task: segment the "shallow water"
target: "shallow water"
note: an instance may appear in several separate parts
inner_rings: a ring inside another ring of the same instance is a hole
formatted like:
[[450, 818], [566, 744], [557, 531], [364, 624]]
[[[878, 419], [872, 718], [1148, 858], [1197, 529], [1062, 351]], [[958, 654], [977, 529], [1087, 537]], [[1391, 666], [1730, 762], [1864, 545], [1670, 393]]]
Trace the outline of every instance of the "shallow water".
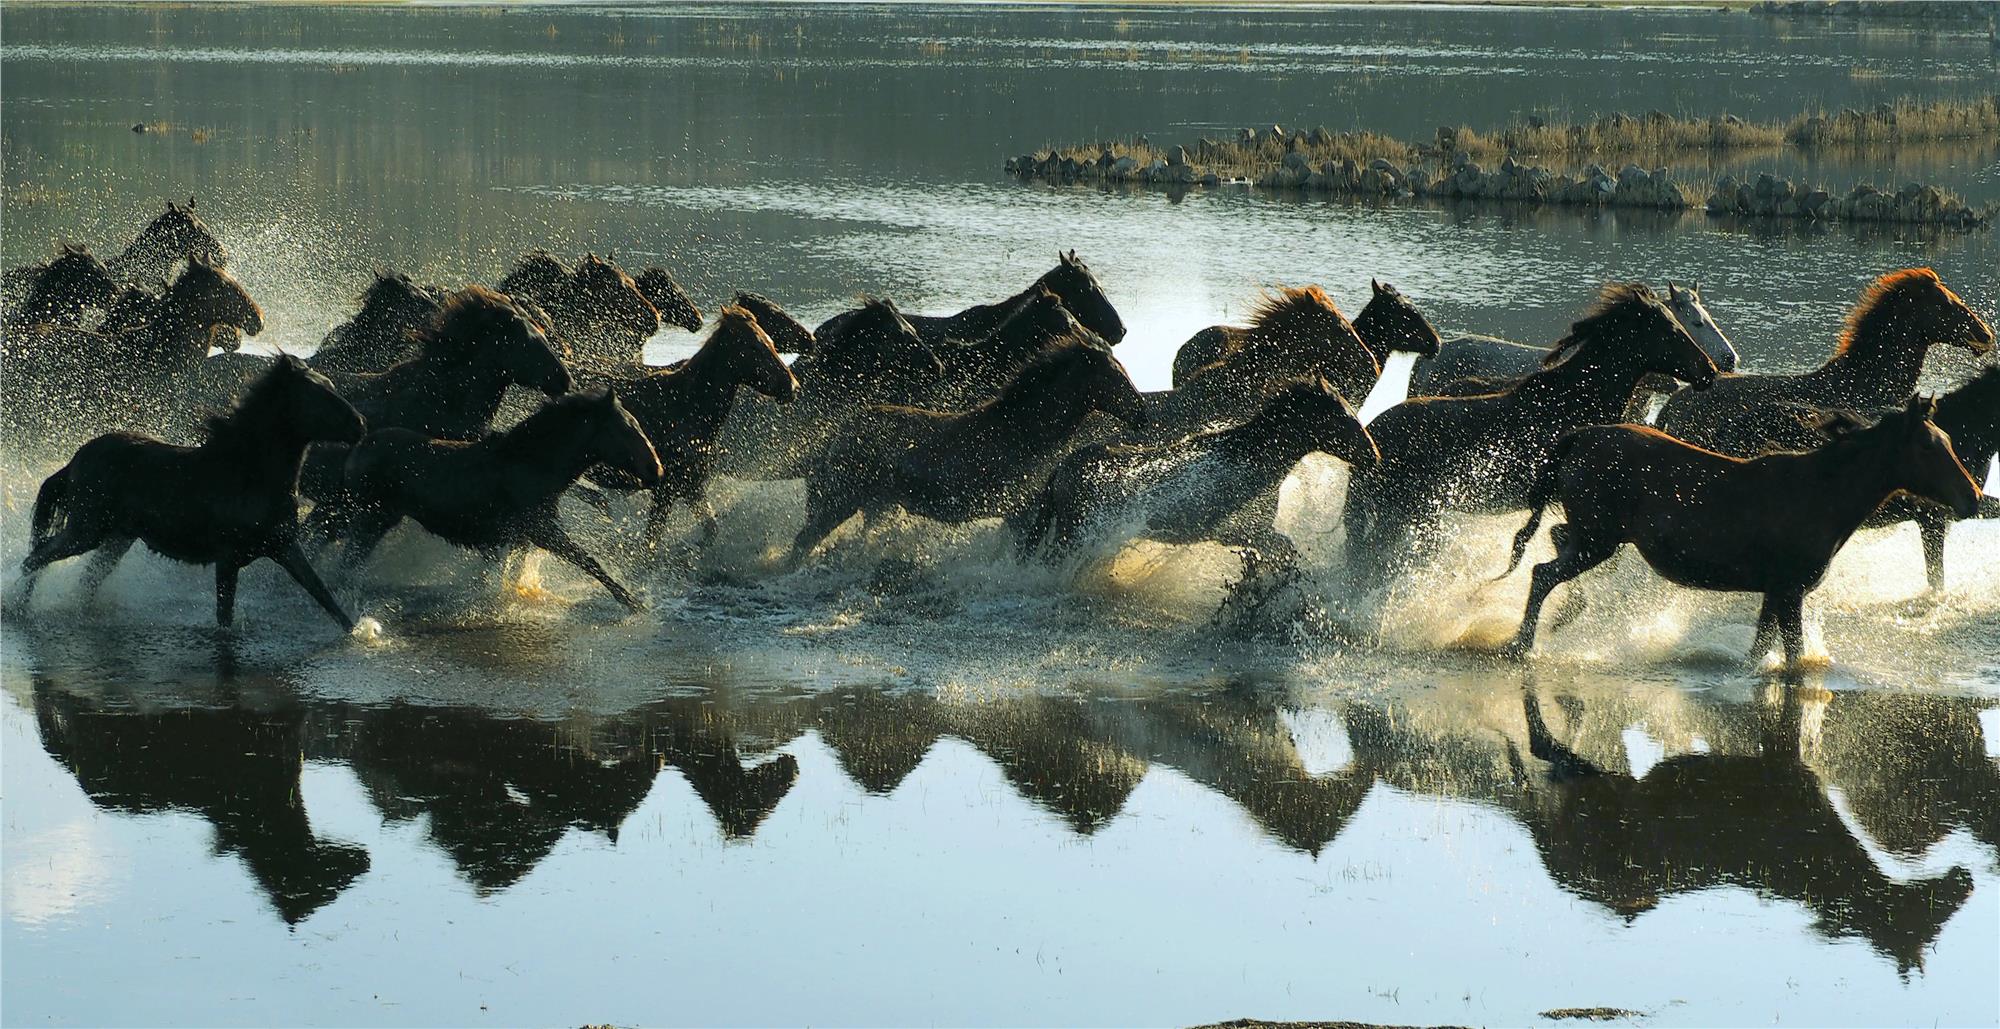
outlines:
[[[1912, 529], [1859, 536], [1808, 607], [1824, 668], [1789, 690], [1743, 664], [1755, 603], [1672, 589], [1629, 558], [1585, 583], [1590, 603], [1523, 668], [1484, 653], [1519, 615], [1526, 576], [1485, 588], [1519, 519], [1462, 519], [1435, 566], [1370, 612], [1348, 610], [1336, 523], [1345, 472], [1314, 457], [1288, 483], [1279, 522], [1306, 551], [1306, 580], [1248, 616], [1227, 599], [1240, 562], [1224, 548], [1136, 546], [1052, 570], [1019, 568], [998, 528], [901, 521], [837, 534], [819, 565], [787, 575], [773, 566], [803, 512], [797, 484], [719, 484], [723, 540], [707, 554], [638, 552], [635, 507], [614, 525], [579, 507], [570, 522], [655, 604], [638, 618], [553, 561], [517, 573], [404, 532], [339, 593], [383, 631], [345, 640], [271, 567], [246, 571], [236, 632], [209, 630], [210, 576], [135, 554], [89, 608], [62, 567], [0, 644], [6, 1023], [1171, 1023], [1244, 1016], [1509, 1025], [1558, 1007], [1625, 1007], [1658, 1024], [1996, 1023], [2000, 919], [2000, 522], [1954, 530], [1944, 597], [1927, 600]], [[1089, 259], [1132, 329], [1120, 353], [1142, 387], [1164, 386], [1174, 345], [1278, 283], [1320, 282], [1354, 308], [1376, 276], [1410, 293], [1443, 329], [1553, 339], [1604, 277], [1696, 279], [1751, 368], [1799, 368], [1825, 352], [1854, 293], [1880, 271], [1925, 262], [1990, 317], [1997, 297], [1993, 235], [1798, 230], [1673, 217], [1052, 189], [1004, 181], [1000, 160], [1046, 141], [1143, 131], [1162, 141], [1275, 121], [1423, 135], [1447, 121], [1487, 127], [1520, 113], [1730, 109], [1747, 117], [1993, 89], [1985, 36], [1683, 12], [1110, 10], [691, 6], [463, 11], [8, 9], [4, 259], [28, 261], [57, 233], [112, 247], [168, 197], [196, 193], [281, 347], [312, 347], [379, 261], [440, 281], [490, 280], [528, 244], [670, 263], [703, 306], [757, 288], [816, 321], [866, 289], [930, 312], [1012, 293], [1072, 246]], [[2000, 195], [1993, 152], [1942, 148], [1892, 158], [1740, 161], [1841, 183], [1920, 176], [1987, 200]], [[7, 455], [0, 553], [10, 585], [42, 456]], [[1934, 357], [1932, 383], [1961, 379], [1971, 362]], [[669, 331], [654, 356], [684, 354], [695, 337]], [[1529, 734], [1531, 700], [1559, 748]]]

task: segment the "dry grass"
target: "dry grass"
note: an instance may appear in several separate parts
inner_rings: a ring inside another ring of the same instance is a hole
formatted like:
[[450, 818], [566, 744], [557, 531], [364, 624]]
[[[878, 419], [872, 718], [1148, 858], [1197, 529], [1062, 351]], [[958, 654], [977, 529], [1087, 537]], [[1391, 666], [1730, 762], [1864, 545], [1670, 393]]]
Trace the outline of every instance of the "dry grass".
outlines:
[[1752, 123], [1730, 118], [1689, 119], [1657, 114], [1638, 117], [1619, 114], [1584, 123], [1525, 122], [1486, 134], [1462, 126], [1449, 134], [1440, 132], [1438, 150], [1463, 150], [1477, 158], [1495, 158], [1510, 154], [1518, 156], [1559, 156], [1582, 160], [1615, 155], [1660, 154], [1781, 146], [1785, 139], [1782, 125]]
[[1800, 147], [1892, 145], [1928, 141], [2000, 138], [2000, 95], [1971, 101], [1920, 102], [1906, 99], [1865, 112], [1847, 110], [1830, 114], [1824, 111], [1809, 112], [1793, 118], [1785, 127], [1785, 140]]

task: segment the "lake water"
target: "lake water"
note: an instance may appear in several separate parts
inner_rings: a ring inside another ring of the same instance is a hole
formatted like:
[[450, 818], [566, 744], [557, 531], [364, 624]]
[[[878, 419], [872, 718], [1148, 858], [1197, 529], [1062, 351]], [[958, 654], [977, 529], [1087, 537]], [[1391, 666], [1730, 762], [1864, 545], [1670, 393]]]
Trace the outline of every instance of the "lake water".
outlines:
[[[1518, 618], [1526, 576], [1482, 590], [1519, 519], [1463, 519], [1439, 562], [1390, 602], [1379, 638], [1328, 632], [1312, 617], [1262, 643], [1216, 624], [1238, 561], [1222, 547], [1138, 547], [1065, 573], [1018, 568], [993, 525], [946, 528], [908, 519], [838, 537], [820, 565], [780, 575], [772, 559], [802, 515], [798, 485], [719, 484], [723, 540], [686, 570], [636, 551], [634, 527], [568, 514], [655, 608], [636, 618], [554, 563], [504, 583], [494, 564], [403, 532], [340, 595], [386, 627], [381, 640], [344, 640], [269, 566], [246, 571], [235, 633], [209, 630], [210, 576], [135, 554], [87, 608], [62, 567], [0, 642], [2, 1019], [9, 1024], [1182, 1023], [1241, 1016], [1513, 1025], [1561, 1007], [1621, 1007], [1643, 1024], [2000, 1023], [2000, 525], [1955, 529], [1944, 596], [1926, 600], [1913, 529], [1863, 533], [1808, 607], [1830, 667], [1786, 688], [1743, 666], [1755, 602], [1674, 590], [1628, 560], [1590, 585], [1591, 603], [1526, 666], [1496, 665], [1478, 643]], [[1073, 246], [1090, 261], [1132, 330], [1119, 352], [1143, 387], [1164, 387], [1173, 348], [1200, 327], [1240, 315], [1264, 286], [1316, 282], [1356, 309], [1372, 276], [1399, 285], [1444, 329], [1553, 340], [1604, 278], [1696, 279], [1751, 370], [1803, 368], [1825, 354], [1855, 293], [1881, 271], [1927, 263], [1989, 319], [2000, 291], [1993, 235], [1735, 224], [1678, 216], [1059, 189], [1004, 179], [1001, 160], [1044, 143], [1143, 133], [1164, 142], [1276, 122], [1427, 137], [1437, 125], [1653, 109], [1780, 119], [1807, 107], [1991, 94], [2000, 78], [1983, 26], [1976, 31], [1680, 11], [682, 5], [643, 8], [8, 8], [1, 112], [7, 265], [38, 259], [58, 235], [113, 250], [169, 198], [195, 194], [282, 347], [315, 345], [378, 264], [442, 282], [491, 281], [529, 245], [670, 264], [703, 307], [755, 288], [815, 322], [869, 291], [933, 312], [1013, 293]], [[2000, 199], [1996, 150], [1972, 145], [1884, 155], [1732, 157], [1727, 171], [1773, 169], [1830, 183], [1935, 181], [1977, 200]], [[1306, 552], [1310, 606], [1338, 607], [1340, 467], [1310, 458], [1288, 485], [1280, 521]], [[45, 456], [6, 455], [0, 550], [11, 582]], [[1927, 381], [1957, 382], [1972, 362], [1938, 354]], [[698, 337], [672, 330], [652, 350], [683, 355]]]

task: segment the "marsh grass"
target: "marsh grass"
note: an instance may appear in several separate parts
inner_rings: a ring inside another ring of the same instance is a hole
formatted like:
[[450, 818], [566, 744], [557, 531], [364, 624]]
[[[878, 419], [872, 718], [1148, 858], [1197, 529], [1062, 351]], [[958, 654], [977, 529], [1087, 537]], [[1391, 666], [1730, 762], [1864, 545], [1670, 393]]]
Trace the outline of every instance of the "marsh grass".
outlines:
[[1796, 146], [1883, 146], [1932, 141], [1976, 139], [2000, 139], [2000, 95], [1969, 101], [1920, 102], [1906, 98], [1864, 113], [1850, 109], [1831, 114], [1824, 111], [1807, 112], [1790, 120], [1785, 127], [1785, 139]]

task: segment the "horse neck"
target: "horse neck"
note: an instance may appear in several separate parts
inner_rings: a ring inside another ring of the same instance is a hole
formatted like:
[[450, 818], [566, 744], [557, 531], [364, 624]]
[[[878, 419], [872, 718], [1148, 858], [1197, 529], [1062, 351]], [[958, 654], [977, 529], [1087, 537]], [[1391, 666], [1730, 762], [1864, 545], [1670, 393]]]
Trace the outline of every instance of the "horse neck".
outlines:
[[1037, 282], [1013, 296], [994, 304], [973, 305], [950, 317], [950, 335], [961, 340], [974, 341], [982, 340], [997, 330], [1015, 313], [1034, 296], [1040, 283]]
[[1985, 461], [2000, 449], [2000, 378], [1992, 382], [1979, 380], [1939, 397], [1934, 422], [1951, 437], [1956, 452], [1976, 477], [1983, 477]]
[[506, 372], [495, 362], [480, 360], [477, 351], [461, 341], [447, 347], [439, 341], [426, 344], [418, 357], [402, 366], [395, 392], [406, 395], [413, 390], [422, 396], [441, 400], [438, 413], [460, 419], [462, 424], [476, 423], [483, 427], [497, 413], [509, 381]]
[[1234, 460], [1273, 470], [1290, 469], [1312, 448], [1296, 443], [1299, 426], [1286, 424], [1283, 420], [1260, 413], [1240, 425], [1207, 434], [1206, 441], [1214, 450]]
[[237, 411], [228, 416], [224, 427], [212, 431], [209, 440], [200, 447], [203, 452], [220, 456], [233, 467], [250, 471], [255, 482], [278, 485], [295, 493], [306, 451], [313, 441], [298, 429], [288, 412], [280, 409], [276, 400], [252, 394]]
[[1820, 519], [1839, 540], [1844, 540], [1891, 495], [1901, 489], [1899, 477], [1900, 459], [1894, 448], [1875, 438], [1879, 434], [1868, 431], [1797, 455], [1779, 455], [1770, 459], [1794, 461], [1818, 487], [1800, 494], [1811, 499], [1809, 518]]
[[142, 355], [148, 359], [158, 361], [186, 359], [201, 360], [207, 353], [207, 327], [170, 293], [155, 305], [147, 321], [128, 331], [128, 338], [135, 338]]
[[1841, 398], [1857, 403], [1876, 405], [1902, 402], [1916, 388], [1928, 346], [1921, 329], [1907, 317], [1889, 317], [1887, 312], [1872, 312], [1855, 331], [1849, 345], [1807, 376], [1840, 392]]
[[1052, 447], [1071, 437], [1093, 410], [1080, 388], [1069, 386], [1052, 391], [1038, 383], [1030, 383], [1017, 379], [1015, 383], [991, 401], [970, 412], [967, 416], [1015, 428], [1019, 437], [1031, 448], [1042, 449]]
[[1647, 369], [1630, 347], [1621, 345], [1621, 341], [1598, 342], [1591, 338], [1571, 344], [1578, 349], [1554, 366], [1540, 369], [1528, 376], [1513, 392], [1515, 396], [1568, 410], [1593, 422], [1619, 422]]
[[1384, 306], [1376, 300], [1370, 300], [1351, 324], [1364, 347], [1379, 365], [1387, 358], [1388, 352], [1384, 345], [1377, 341], [1387, 327], [1383, 323], [1385, 316], [1381, 312]]

